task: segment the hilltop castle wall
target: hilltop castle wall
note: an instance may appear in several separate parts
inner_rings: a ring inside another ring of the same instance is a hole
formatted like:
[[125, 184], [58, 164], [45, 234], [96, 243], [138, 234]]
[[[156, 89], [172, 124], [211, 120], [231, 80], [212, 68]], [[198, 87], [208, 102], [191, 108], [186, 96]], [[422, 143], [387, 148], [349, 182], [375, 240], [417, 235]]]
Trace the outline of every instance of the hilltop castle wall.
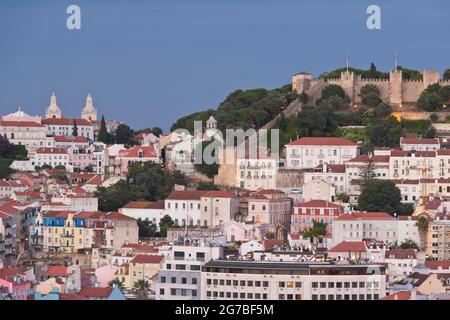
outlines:
[[379, 90], [382, 100], [393, 105], [401, 105], [404, 103], [411, 104], [416, 103], [422, 92], [431, 84], [439, 83], [441, 86], [450, 85], [450, 80], [441, 80], [439, 72], [426, 70], [422, 72], [423, 80], [404, 80], [403, 75], [401, 70], [394, 70], [390, 72], [389, 79], [364, 79], [350, 71], [342, 72], [340, 78], [332, 79], [314, 79], [307, 73], [300, 74], [293, 77], [293, 89], [300, 93], [304, 92], [308, 94], [313, 93], [316, 100], [319, 92], [328, 85], [333, 84], [341, 86], [350, 98], [352, 103], [361, 103], [361, 99], [359, 95], [361, 88], [368, 84], [376, 85]]

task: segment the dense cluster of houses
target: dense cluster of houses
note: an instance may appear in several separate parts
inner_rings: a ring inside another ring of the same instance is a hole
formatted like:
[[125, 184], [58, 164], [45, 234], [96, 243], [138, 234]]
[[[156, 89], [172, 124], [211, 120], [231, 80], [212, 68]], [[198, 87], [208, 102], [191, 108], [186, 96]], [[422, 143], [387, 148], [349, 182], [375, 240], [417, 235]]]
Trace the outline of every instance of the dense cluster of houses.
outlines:
[[[359, 145], [343, 138], [324, 137], [300, 138], [285, 145], [285, 158], [233, 153], [234, 161], [222, 164], [215, 178], [211, 179], [197, 172], [193, 161], [196, 139], [188, 133], [175, 132], [157, 137], [150, 133], [140, 133], [135, 138], [137, 145], [106, 144], [96, 141], [100, 126], [90, 94], [79, 119], [64, 118], [53, 94], [44, 119], [27, 115], [21, 110], [0, 118], [0, 133], [12, 143], [26, 146], [29, 160], [15, 160], [10, 167], [14, 170], [9, 179], [0, 180], [0, 299], [68, 300], [73, 299], [133, 299], [138, 298], [173, 299], [354, 300], [401, 299], [450, 299], [450, 219], [450, 153], [445, 135], [437, 139], [401, 138], [400, 149], [379, 148], [368, 154], [361, 154]], [[167, 170], [181, 170], [189, 179], [188, 185], [176, 187], [166, 198], [155, 202], [133, 200], [115, 212], [100, 212], [95, 193], [99, 187], [108, 187], [127, 177], [130, 164], [150, 162], [158, 163]], [[391, 180], [401, 191], [402, 202], [413, 204], [415, 209], [411, 216], [391, 215], [385, 212], [362, 212], [352, 209], [360, 194], [361, 172], [370, 165], [375, 179]], [[164, 239], [143, 239], [139, 237], [139, 220], [146, 220], [161, 232], [161, 222], [169, 216], [173, 223]], [[217, 121], [211, 116], [202, 137], [211, 137], [217, 129]], [[221, 190], [197, 190], [198, 181], [211, 181]], [[317, 235], [311, 233], [317, 222], [325, 223], [325, 232]], [[113, 132], [119, 121], [107, 122], [108, 131]], [[418, 222], [422, 217], [427, 221], [427, 229], [420, 228]]]

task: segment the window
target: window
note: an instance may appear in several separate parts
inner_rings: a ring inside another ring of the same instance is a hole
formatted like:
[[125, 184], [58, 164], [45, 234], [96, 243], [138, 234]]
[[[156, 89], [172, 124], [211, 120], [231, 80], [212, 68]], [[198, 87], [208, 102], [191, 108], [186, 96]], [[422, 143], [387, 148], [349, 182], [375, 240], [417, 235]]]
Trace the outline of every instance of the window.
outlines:
[[279, 282], [279, 286], [280, 288], [284, 288], [285, 286], [285, 282]]
[[192, 296], [195, 297], [197, 296], [197, 290], [192, 290]]
[[312, 296], [312, 300], [318, 300], [318, 295], [314, 294]]
[[318, 282], [312, 282], [312, 288], [318, 288]]
[[160, 295], [164, 295], [164, 290], [162, 287], [160, 290]]
[[161, 278], [161, 283], [166, 283], [166, 278], [167, 277], [163, 276]]
[[172, 288], [171, 291], [171, 295], [174, 296], [176, 295], [176, 289]]
[[[320, 282], [320, 288], [326, 288], [326, 282]], [[323, 300], [325, 300], [324, 298]]]
[[176, 277], [171, 277], [171, 283], [176, 283]]
[[183, 284], [187, 284], [187, 278], [183, 277], [181, 279], [181, 283]]
[[279, 294], [279, 300], [284, 300], [285, 299], [285, 295], [283, 294]]

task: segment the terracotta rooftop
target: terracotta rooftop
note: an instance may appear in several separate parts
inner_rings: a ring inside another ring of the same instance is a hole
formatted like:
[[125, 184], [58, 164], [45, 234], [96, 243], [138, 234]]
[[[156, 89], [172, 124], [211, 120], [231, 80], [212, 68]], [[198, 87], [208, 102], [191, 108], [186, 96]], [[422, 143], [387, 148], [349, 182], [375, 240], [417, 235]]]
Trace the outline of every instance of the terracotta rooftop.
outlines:
[[108, 287], [83, 287], [78, 293], [78, 295], [89, 298], [108, 298], [112, 291], [112, 288]]
[[319, 145], [328, 146], [326, 145], [333, 146], [356, 146], [358, 145], [349, 140], [339, 137], [304, 137], [297, 140], [291, 142], [286, 145]]
[[164, 256], [162, 255], [136, 255], [134, 259], [130, 261], [130, 263], [149, 264], [159, 264], [164, 258]]
[[364, 242], [362, 241], [343, 241], [327, 251], [330, 252], [366, 252], [367, 250]]
[[343, 214], [334, 220], [346, 221], [345, 220], [353, 221], [351, 220], [394, 220], [395, 218], [385, 212], [353, 212], [351, 213]]

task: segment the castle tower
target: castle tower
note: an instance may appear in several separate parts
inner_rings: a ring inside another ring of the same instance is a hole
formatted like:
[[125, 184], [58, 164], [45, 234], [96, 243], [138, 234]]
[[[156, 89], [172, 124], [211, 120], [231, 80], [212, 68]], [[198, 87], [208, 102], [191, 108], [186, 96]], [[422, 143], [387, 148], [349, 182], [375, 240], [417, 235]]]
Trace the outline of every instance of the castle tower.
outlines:
[[341, 86], [344, 90], [351, 100], [351, 104], [353, 104], [354, 100], [355, 77], [355, 76], [354, 72], [348, 71], [346, 71], [341, 73]]
[[438, 71], [432, 70], [426, 70], [422, 72], [423, 78], [423, 83], [424, 87], [423, 88], [424, 90], [430, 85], [434, 84], [439, 83], [440, 77], [440, 75]]
[[395, 69], [390, 72], [389, 81], [390, 81], [389, 85], [389, 89], [390, 103], [396, 105], [401, 105], [403, 100], [402, 97], [403, 93], [402, 92], [402, 71], [400, 70]]
[[86, 103], [84, 108], [82, 110], [81, 115], [81, 119], [84, 119], [90, 121], [96, 121], [97, 119], [97, 112], [93, 104], [93, 100], [90, 94], [89, 94], [86, 99]]
[[295, 74], [292, 78], [292, 89], [293, 91], [298, 93], [299, 94], [306, 93], [308, 90], [312, 79], [312, 75], [308, 72], [302, 71], [302, 72]]
[[60, 108], [58, 106], [56, 97], [53, 92], [50, 100], [50, 104], [47, 108], [46, 110], [45, 117], [46, 119], [53, 118], [62, 118], [62, 113]]

